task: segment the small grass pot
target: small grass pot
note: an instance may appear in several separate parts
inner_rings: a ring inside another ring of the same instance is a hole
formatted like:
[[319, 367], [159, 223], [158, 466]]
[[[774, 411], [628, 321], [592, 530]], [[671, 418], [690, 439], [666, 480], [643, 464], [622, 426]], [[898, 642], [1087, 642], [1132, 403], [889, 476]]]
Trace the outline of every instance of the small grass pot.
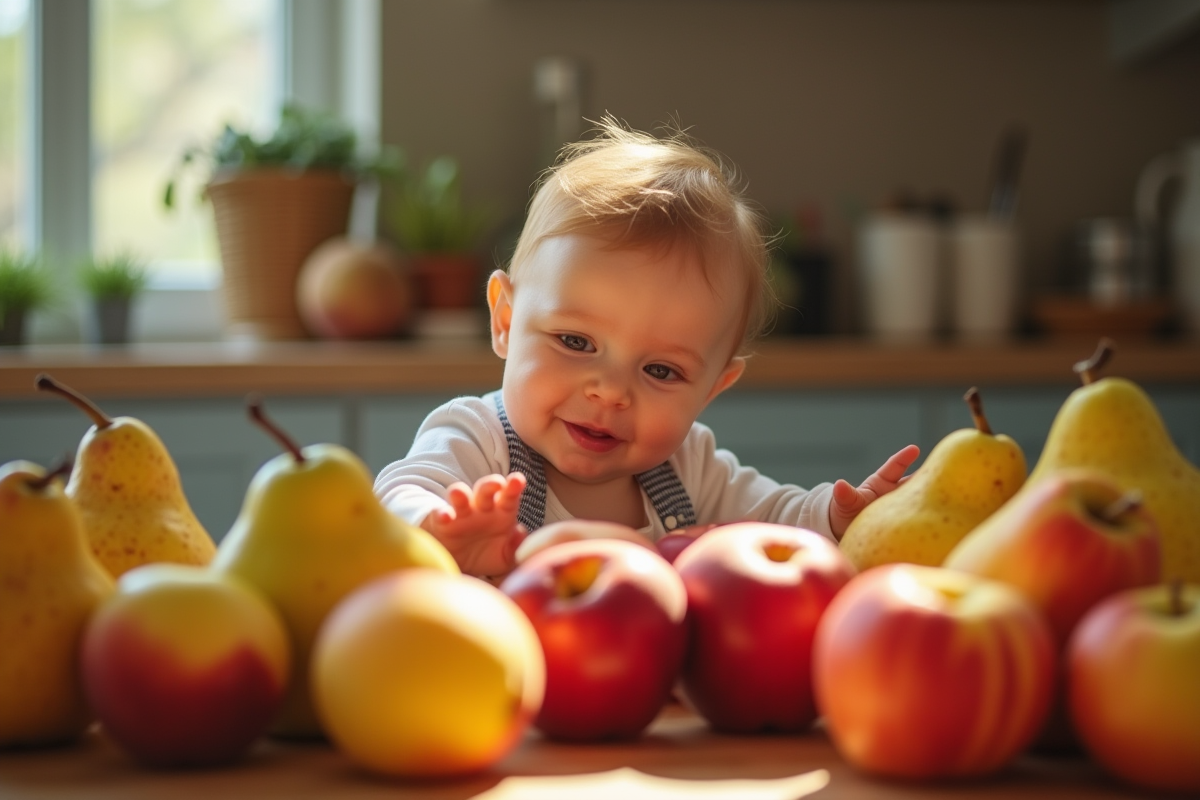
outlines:
[[148, 269], [143, 261], [128, 253], [122, 253], [107, 257], [97, 257], [86, 260], [79, 268], [79, 280], [91, 299], [91, 339], [101, 344], [119, 344], [129, 342], [130, 313], [135, 299], [145, 288], [149, 279]]
[[55, 297], [54, 283], [50, 274], [35, 255], [0, 250], [0, 346], [16, 346], [24, 343], [26, 324], [31, 312], [48, 306]]

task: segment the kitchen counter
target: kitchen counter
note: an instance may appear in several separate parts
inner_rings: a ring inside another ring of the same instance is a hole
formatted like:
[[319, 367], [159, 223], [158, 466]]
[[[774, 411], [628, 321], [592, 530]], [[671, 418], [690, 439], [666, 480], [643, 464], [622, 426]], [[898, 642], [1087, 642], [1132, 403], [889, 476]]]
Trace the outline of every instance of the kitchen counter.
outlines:
[[[457, 342], [398, 341], [371, 343], [306, 342], [266, 343], [232, 342], [136, 345], [117, 347], [54, 345], [0, 348], [0, 399], [36, 396], [34, 378], [43, 371], [92, 396], [239, 396], [250, 389], [274, 395], [396, 394], [426, 391], [472, 391], [499, 386], [503, 364], [483, 341]], [[942, 344], [894, 346], [853, 339], [773, 339], [758, 343], [739, 388], [809, 388], [998, 385], [1075, 385], [1070, 365], [1089, 356], [1095, 342], [1075, 339], [1028, 341], [999, 345]], [[1105, 372], [1149, 383], [1200, 384], [1200, 341], [1132, 341], [1118, 344], [1115, 357]]]
[[[473, 798], [581, 797], [578, 783], [570, 787], [554, 781], [629, 767], [649, 775], [694, 782], [685, 796], [749, 799], [769, 796], [770, 781], [826, 770], [829, 783], [811, 795], [822, 800], [869, 797], [873, 800], [930, 797], [952, 799], [1021, 797], [1025, 800], [1081, 800], [1145, 796], [1121, 786], [1084, 758], [1022, 757], [1004, 773], [988, 780], [932, 784], [877, 780], [859, 773], [842, 760], [821, 730], [802, 736], [724, 736], [711, 733], [703, 722], [678, 705], [670, 705], [638, 742], [597, 745], [572, 745], [547, 742], [534, 732], [492, 771], [471, 778], [433, 782], [408, 782], [374, 777], [358, 769], [336, 750], [324, 745], [299, 745], [260, 741], [245, 761], [230, 768], [185, 773], [141, 770], [102, 736], [93, 733], [78, 747], [40, 752], [6, 753], [0, 760], [0, 795], [7, 797], [153, 799], [307, 797], [370, 798]], [[718, 780], [761, 780], [761, 786], [720, 787]], [[648, 797], [625, 789], [594, 796]], [[811, 777], [816, 788], [827, 777], [819, 772]]]

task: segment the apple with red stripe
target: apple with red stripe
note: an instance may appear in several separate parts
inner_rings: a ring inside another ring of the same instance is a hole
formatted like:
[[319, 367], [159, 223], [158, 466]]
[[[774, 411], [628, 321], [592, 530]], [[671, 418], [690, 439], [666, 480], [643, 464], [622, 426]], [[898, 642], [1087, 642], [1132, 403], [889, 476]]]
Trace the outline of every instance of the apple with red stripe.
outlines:
[[1200, 586], [1177, 583], [1118, 592], [1093, 607], [1078, 624], [1066, 648], [1066, 667], [1069, 709], [1075, 730], [1088, 752], [1106, 769], [1132, 784], [1200, 797]]
[[205, 568], [159, 563], [140, 566], [120, 576], [116, 593], [100, 606], [85, 630], [81, 655], [81, 669], [86, 696], [108, 736], [138, 761], [154, 767], [203, 767], [235, 761], [266, 729], [282, 701], [290, 670], [290, 647], [284, 625], [277, 612], [255, 590], [235, 577], [219, 575]]
[[1006, 582], [1030, 598], [1045, 614], [1061, 647], [1080, 618], [1100, 600], [1117, 591], [1152, 585], [1160, 579], [1161, 549], [1158, 525], [1142, 502], [1140, 492], [1127, 492], [1101, 473], [1079, 469], [1053, 474], [1025, 489], [964, 537], [943, 562], [943, 566]]
[[1016, 590], [1000, 582], [957, 571], [910, 564], [894, 564], [873, 568], [858, 575], [834, 598], [818, 626], [814, 651], [814, 681], [817, 703], [835, 747], [850, 764], [872, 774], [910, 779], [966, 778], [986, 775], [1001, 769], [1029, 745], [1042, 726], [1052, 701], [1057, 659], [1052, 632], [1040, 612]]

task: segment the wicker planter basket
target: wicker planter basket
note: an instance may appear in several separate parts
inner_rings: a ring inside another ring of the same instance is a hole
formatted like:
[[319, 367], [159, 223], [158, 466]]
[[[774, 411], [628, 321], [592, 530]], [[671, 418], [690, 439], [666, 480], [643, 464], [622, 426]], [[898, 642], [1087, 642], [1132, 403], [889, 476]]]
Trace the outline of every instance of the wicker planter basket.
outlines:
[[213, 206], [223, 272], [223, 296], [227, 319], [227, 333], [233, 338], [272, 340], [306, 338], [306, 332], [298, 314], [295, 300], [297, 275], [309, 254], [324, 240], [346, 233], [355, 183], [338, 171], [292, 172], [266, 168], [217, 176], [206, 189]]

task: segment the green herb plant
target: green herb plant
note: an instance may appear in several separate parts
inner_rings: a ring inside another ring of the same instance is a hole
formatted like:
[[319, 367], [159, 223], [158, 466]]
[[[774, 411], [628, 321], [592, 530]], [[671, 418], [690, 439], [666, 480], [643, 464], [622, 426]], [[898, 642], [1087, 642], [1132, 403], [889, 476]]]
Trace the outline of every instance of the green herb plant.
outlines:
[[210, 176], [221, 171], [252, 169], [258, 167], [281, 167], [299, 172], [319, 169], [344, 171], [355, 179], [396, 177], [403, 173], [403, 157], [399, 148], [383, 147], [372, 158], [360, 155], [356, 133], [337, 116], [325, 111], [309, 109], [294, 103], [283, 105], [279, 123], [271, 136], [261, 139], [228, 123], [214, 141], [205, 146], [192, 146], [186, 149], [164, 189], [163, 204], [169, 209], [175, 206], [177, 186], [184, 173], [200, 165], [206, 165]]
[[117, 298], [131, 299], [144, 290], [149, 280], [149, 274], [145, 263], [130, 253], [119, 253], [113, 256], [89, 258], [79, 266], [79, 279], [86, 292], [93, 297], [99, 299]]
[[487, 223], [487, 214], [480, 210], [468, 207], [463, 201], [461, 191], [461, 176], [458, 161], [450, 156], [441, 156], [432, 160], [418, 176], [402, 176], [397, 182], [397, 195], [391, 207], [390, 220], [392, 229], [401, 248], [408, 253], [465, 253], [474, 249]]
[[57, 296], [52, 276], [37, 256], [6, 250], [0, 250], [0, 321], [10, 313], [27, 312], [43, 308], [51, 304]]

